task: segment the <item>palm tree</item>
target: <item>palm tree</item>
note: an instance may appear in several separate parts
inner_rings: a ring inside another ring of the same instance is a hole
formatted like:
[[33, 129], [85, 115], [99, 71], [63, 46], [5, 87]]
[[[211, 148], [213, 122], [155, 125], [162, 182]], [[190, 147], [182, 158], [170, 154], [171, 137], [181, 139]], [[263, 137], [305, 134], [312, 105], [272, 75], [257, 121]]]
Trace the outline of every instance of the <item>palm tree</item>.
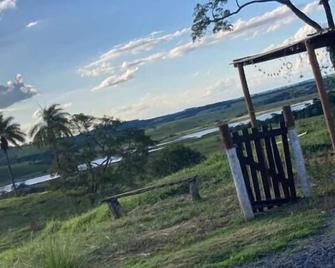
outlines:
[[64, 137], [68, 137], [72, 135], [70, 127], [70, 122], [68, 119], [69, 114], [65, 112], [58, 104], [54, 104], [39, 111], [39, 115], [40, 119], [38, 123], [36, 123], [30, 131], [30, 135], [33, 139], [33, 143], [39, 147], [50, 146], [53, 153], [56, 161], [56, 165], [58, 169], [60, 168], [59, 151], [58, 140]]
[[8, 154], [9, 144], [10, 143], [13, 145], [18, 146], [19, 143], [23, 143], [25, 140], [25, 133], [23, 133], [20, 129], [20, 125], [16, 123], [13, 123], [14, 118], [13, 117], [9, 117], [5, 118], [2, 113], [1, 115], [0, 113], [0, 133], [1, 149], [4, 153], [6, 157], [8, 168], [9, 173], [13, 189], [16, 191], [16, 188], [13, 174]]

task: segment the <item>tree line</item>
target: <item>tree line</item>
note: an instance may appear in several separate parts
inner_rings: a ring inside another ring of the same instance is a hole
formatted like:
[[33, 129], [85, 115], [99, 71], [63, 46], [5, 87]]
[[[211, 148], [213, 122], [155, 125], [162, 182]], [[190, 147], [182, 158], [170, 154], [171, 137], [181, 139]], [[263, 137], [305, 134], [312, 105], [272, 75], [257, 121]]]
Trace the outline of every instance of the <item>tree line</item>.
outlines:
[[[162, 151], [155, 152], [149, 161], [149, 151], [157, 143], [146, 135], [144, 129], [130, 128], [123, 122], [116, 118], [107, 116], [97, 117], [81, 113], [72, 115], [68, 113], [57, 103], [39, 110], [38, 115], [38, 120], [29, 131], [28, 136], [32, 139], [32, 143], [40, 148], [48, 148], [52, 154], [52, 163], [49, 172], [62, 176], [62, 184], [74, 182], [73, 177], [80, 181], [76, 185], [85, 185], [90, 193], [107, 191], [103, 188], [112, 181], [117, 182], [122, 185], [134, 183], [136, 179], [140, 179], [144, 177], [157, 177], [167, 175], [187, 166], [198, 163], [204, 159], [201, 154], [181, 145], [176, 145]], [[0, 126], [1, 148], [6, 156], [12, 187], [16, 191], [16, 186], [8, 154], [9, 145], [18, 146], [26, 141], [27, 135], [20, 129], [20, 125], [14, 122], [14, 117], [5, 117], [0, 113]], [[112, 168], [111, 163], [117, 162]]]

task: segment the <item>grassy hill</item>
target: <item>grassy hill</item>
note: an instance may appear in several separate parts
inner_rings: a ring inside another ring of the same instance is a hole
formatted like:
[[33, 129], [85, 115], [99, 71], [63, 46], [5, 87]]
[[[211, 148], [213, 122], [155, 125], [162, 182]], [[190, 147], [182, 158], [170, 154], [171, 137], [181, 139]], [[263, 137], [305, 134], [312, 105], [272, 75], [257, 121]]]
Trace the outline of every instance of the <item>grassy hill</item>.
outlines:
[[335, 180], [329, 179], [333, 174], [334, 159], [329, 153], [330, 143], [322, 117], [316, 117], [298, 121], [298, 132], [309, 131], [302, 139], [303, 146], [307, 160], [307, 166], [313, 182], [313, 199], [286, 205], [258, 215], [254, 221], [245, 222], [241, 216], [235, 192], [226, 159], [223, 153], [218, 151], [220, 147], [220, 141], [214, 133], [199, 141], [188, 141], [189, 146], [198, 146], [200, 141], [205, 150], [207, 139], [212, 149], [207, 151], [209, 158], [201, 164], [156, 181], [160, 183], [193, 174], [198, 174], [200, 181], [199, 189], [203, 200], [193, 203], [190, 199], [185, 188], [180, 186], [148, 192], [141, 195], [125, 198], [120, 201], [127, 215], [117, 220], [112, 218], [106, 205], [98, 205], [98, 201], [78, 189], [70, 191], [60, 190], [42, 192], [20, 197], [13, 197], [0, 200], [0, 214], [2, 220], [0, 226], [0, 267], [230, 267], [234, 265], [247, 262], [271, 252], [290, 246], [294, 246], [299, 239], [319, 232], [323, 227], [330, 208], [334, 207]]

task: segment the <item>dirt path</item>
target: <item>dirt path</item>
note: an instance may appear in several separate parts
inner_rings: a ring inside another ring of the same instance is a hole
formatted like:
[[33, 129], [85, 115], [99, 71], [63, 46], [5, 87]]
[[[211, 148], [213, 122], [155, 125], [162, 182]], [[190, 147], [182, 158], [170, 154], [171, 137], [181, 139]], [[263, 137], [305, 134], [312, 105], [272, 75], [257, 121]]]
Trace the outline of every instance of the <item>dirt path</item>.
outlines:
[[271, 254], [264, 257], [257, 261], [238, 267], [249, 268], [272, 268], [276, 267], [295, 268], [331, 268], [335, 267], [335, 210], [327, 217], [325, 229], [324, 227], [319, 234], [313, 236], [296, 242], [283, 251]]

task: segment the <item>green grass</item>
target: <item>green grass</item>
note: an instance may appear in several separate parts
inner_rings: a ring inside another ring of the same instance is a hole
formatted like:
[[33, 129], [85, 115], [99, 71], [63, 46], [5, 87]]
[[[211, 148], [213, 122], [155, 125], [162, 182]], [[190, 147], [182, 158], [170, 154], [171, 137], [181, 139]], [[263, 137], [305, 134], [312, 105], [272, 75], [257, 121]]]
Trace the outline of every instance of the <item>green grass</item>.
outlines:
[[161, 267], [228, 267], [248, 262], [272, 252], [288, 247], [293, 247], [298, 240], [319, 232], [324, 225], [328, 211], [335, 206], [335, 181], [329, 179], [334, 170], [334, 158], [329, 155], [324, 145], [310, 146], [314, 144], [330, 144], [322, 117], [297, 121], [299, 132], [308, 131], [307, 135], [301, 138], [303, 148], [308, 158], [306, 163], [313, 182], [313, 197], [310, 201], [302, 200], [293, 204], [288, 204], [257, 215], [254, 221], [245, 222], [241, 215], [226, 158], [222, 152], [218, 153], [221, 144], [217, 134], [211, 134], [200, 140], [196, 140], [186, 143], [207, 153], [208, 159], [201, 164], [156, 181], [160, 183], [178, 178], [197, 174], [199, 178], [199, 188], [202, 200], [195, 203], [191, 201], [186, 188], [181, 185], [120, 199], [127, 216], [117, 220], [112, 218], [106, 204], [93, 208], [90, 197], [83, 193], [54, 191], [9, 198], [0, 200], [0, 267]]

